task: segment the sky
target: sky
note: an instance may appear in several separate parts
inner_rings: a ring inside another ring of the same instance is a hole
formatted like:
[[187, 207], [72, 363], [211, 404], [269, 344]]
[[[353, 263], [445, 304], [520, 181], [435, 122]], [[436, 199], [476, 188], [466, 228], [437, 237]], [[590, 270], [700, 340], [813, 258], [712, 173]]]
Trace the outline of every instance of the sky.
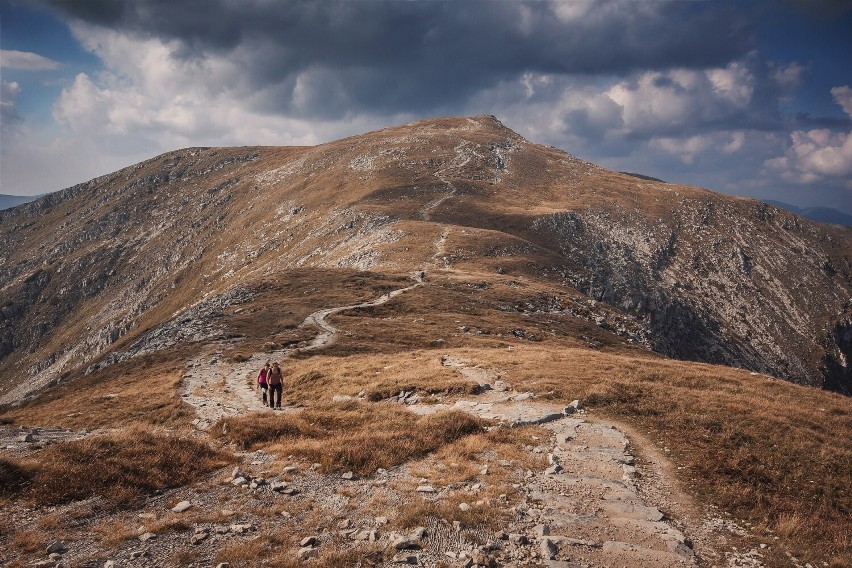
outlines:
[[311, 145], [427, 117], [490, 114], [531, 141], [551, 145], [603, 166], [743, 196], [778, 200], [801, 207], [828, 206], [852, 215], [852, 0], [676, 1], [604, 0], [547, 1], [221, 0], [0, 0], [0, 194], [33, 195], [59, 190], [168, 151], [188, 146]]

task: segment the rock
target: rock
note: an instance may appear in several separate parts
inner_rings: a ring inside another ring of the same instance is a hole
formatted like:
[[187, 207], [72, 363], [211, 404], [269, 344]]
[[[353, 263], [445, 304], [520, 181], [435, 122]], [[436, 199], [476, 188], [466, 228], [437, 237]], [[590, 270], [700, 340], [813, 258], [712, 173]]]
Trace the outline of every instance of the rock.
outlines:
[[341, 475], [341, 478], [345, 480], [352, 481], [357, 479], [357, 476], [351, 471], [349, 471]]
[[192, 504], [188, 501], [184, 500], [175, 505], [171, 510], [177, 513], [181, 513], [191, 508]]
[[392, 563], [408, 564], [413, 565], [418, 565], [418, 560], [417, 556], [401, 552], [396, 554], [392, 559]]
[[18, 439], [19, 442], [35, 442], [39, 439], [36, 436], [31, 433], [27, 433], [20, 436]]
[[553, 475], [557, 474], [563, 470], [561, 469], [563, 469], [561, 465], [557, 463], [546, 469], [544, 473], [547, 475]]
[[496, 567], [496, 560], [489, 555], [485, 548], [481, 547], [474, 550], [471, 556], [471, 560], [473, 564], [484, 567], [491, 568]]
[[251, 524], [233, 524], [229, 526], [230, 531], [236, 534], [245, 534], [254, 529], [254, 526]]
[[239, 477], [245, 477], [245, 474], [241, 471], [239, 467], [235, 467], [231, 475], [231, 479], [236, 479]]
[[226, 562], [224, 562], [216, 565], [216, 568], [230, 568], [230, 564]]
[[271, 490], [275, 492], [283, 492], [288, 486], [288, 484], [284, 482], [276, 482], [271, 485]]
[[553, 559], [558, 552], [558, 548], [556, 544], [550, 538], [544, 537], [540, 543], [540, 552], [543, 558], [548, 559]]
[[386, 525], [388, 522], [388, 518], [385, 516], [380, 516], [375, 518], [375, 523], [380, 526], [382, 525]]
[[416, 491], [420, 493], [427, 493], [432, 494], [437, 493], [436, 489], [432, 486], [430, 485], [421, 485], [417, 487]]
[[516, 533], [508, 534], [508, 540], [513, 543], [519, 545], [525, 545], [529, 543], [528, 539], [525, 535]]
[[63, 542], [57, 541], [53, 541], [46, 547], [46, 553], [49, 554], [56, 553], [63, 554], [67, 549]]
[[315, 558], [319, 556], [319, 551], [317, 548], [309, 547], [301, 547], [298, 552], [298, 558], [303, 561], [305, 561], [311, 558]]
[[304, 537], [300, 542], [300, 546], [303, 547], [309, 547], [313, 546], [318, 543], [318, 538], [315, 536], [307, 536], [309, 537]]
[[428, 530], [424, 527], [415, 527], [411, 533], [411, 537], [417, 540], [421, 540], [425, 539], [428, 534]]
[[244, 477], [240, 476], [241, 477], [234, 478], [231, 483], [235, 486], [241, 487], [249, 484], [249, 480]]
[[349, 395], [334, 395], [332, 398], [332, 402], [335, 403], [343, 403], [357, 400], [356, 398]]
[[550, 527], [545, 524], [541, 524], [534, 526], [533, 531], [536, 536], [541, 537], [546, 536], [550, 534]]
[[489, 471], [489, 469], [488, 465], [485, 465], [480, 471], [480, 475], [487, 475]]
[[287, 487], [280, 492], [284, 494], [284, 495], [288, 495], [290, 496], [298, 494], [299, 492], [298, 490], [290, 486]]
[[549, 465], [554, 465], [559, 463], [559, 457], [552, 453], [548, 453], [548, 457], [547, 457]]
[[54, 552], [49, 555], [49, 559], [55, 562], [62, 560], [62, 554], [56, 553]]
[[352, 526], [352, 522], [348, 519], [344, 519], [339, 522], [338, 523], [337, 525], [339, 529], [347, 529], [351, 527]]
[[531, 399], [535, 397], [534, 393], [530, 392], [526, 392], [513, 396], [512, 399], [513, 401], [520, 402], [525, 401]]
[[157, 535], [153, 533], [147, 532], [146, 532], [138, 536], [140, 541], [145, 542], [146, 542], [157, 539]]
[[468, 504], [463, 502], [458, 505], [459, 510], [463, 512], [467, 512], [471, 510], [471, 506]]
[[288, 473], [288, 474], [297, 472], [299, 467], [290, 465], [283, 468], [283, 473]]
[[358, 531], [351, 535], [351, 539], [358, 541], [365, 541], [374, 542], [378, 540], [378, 535], [377, 531], [373, 530], [361, 530], [363, 531]]
[[196, 545], [201, 543], [206, 540], [209, 536], [209, 532], [198, 532], [193, 535], [191, 539], [191, 544]]
[[139, 558], [148, 556], [148, 552], [145, 550], [135, 550], [137, 551], [132, 551], [129, 556], [130, 560], [134, 560]]
[[393, 548], [397, 550], [401, 550], [420, 549], [421, 547], [418, 539], [413, 538], [410, 536], [401, 536], [394, 540], [392, 544]]

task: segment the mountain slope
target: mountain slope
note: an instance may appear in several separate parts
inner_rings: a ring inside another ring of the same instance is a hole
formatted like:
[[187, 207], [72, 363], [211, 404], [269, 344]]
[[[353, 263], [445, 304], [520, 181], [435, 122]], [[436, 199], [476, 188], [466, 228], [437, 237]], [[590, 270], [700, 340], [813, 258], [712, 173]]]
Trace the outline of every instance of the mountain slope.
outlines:
[[697, 188], [661, 183], [606, 170], [556, 150], [527, 142], [490, 116], [422, 121], [308, 148], [194, 148], [168, 153], [0, 214], [0, 313], [3, 323], [0, 352], [3, 401], [12, 402], [42, 385], [151, 352], [215, 338], [251, 335], [253, 323], [227, 317], [283, 282], [317, 283], [328, 291], [358, 278], [359, 270], [397, 278], [424, 271], [443, 289], [428, 301], [439, 302], [450, 292], [461, 298], [488, 287], [482, 309], [523, 317], [546, 314], [581, 342], [631, 349], [644, 344], [667, 356], [739, 366], [816, 386], [849, 393], [852, 350], [852, 241], [850, 229], [814, 224], [761, 202], [727, 197]]

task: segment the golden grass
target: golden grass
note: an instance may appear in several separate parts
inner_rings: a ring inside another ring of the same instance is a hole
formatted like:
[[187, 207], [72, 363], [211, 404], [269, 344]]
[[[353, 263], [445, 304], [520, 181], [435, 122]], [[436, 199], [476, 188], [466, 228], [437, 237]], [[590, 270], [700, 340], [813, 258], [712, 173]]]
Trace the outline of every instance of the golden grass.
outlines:
[[482, 431], [485, 422], [469, 414], [455, 411], [420, 417], [399, 406], [358, 403], [353, 401], [306, 409], [290, 415], [259, 414], [242, 417], [224, 419], [212, 427], [212, 431], [244, 448], [264, 447], [280, 455], [294, 455], [322, 465], [323, 471], [355, 471], [362, 475], [369, 475], [379, 468], [388, 468], [424, 455], [465, 436]]
[[111, 506], [128, 506], [134, 504], [143, 495], [154, 490], [180, 486], [197, 480], [200, 475], [204, 475], [229, 463], [232, 458], [226, 453], [194, 440], [148, 430], [136, 430], [57, 443], [36, 454], [18, 467], [31, 471], [31, 476], [19, 492], [22, 498], [38, 506], [43, 506], [69, 502], [99, 495]]
[[160, 353], [115, 365], [68, 383], [64, 383], [50, 389], [49, 394], [15, 408], [8, 409], [3, 415], [9, 422], [26, 425], [49, 425], [73, 429], [118, 428], [133, 423], [152, 426], [179, 426], [189, 424], [193, 415], [177, 394], [184, 368], [180, 361], [183, 351]]

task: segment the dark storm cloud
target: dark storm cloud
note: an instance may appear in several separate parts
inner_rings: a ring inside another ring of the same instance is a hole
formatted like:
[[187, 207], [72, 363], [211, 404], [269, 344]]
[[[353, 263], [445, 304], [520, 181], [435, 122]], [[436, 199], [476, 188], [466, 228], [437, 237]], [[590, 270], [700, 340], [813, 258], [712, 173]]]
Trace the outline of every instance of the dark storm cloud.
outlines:
[[245, 80], [259, 95], [254, 103], [264, 110], [297, 116], [332, 118], [351, 112], [389, 113], [457, 108], [477, 92], [529, 72], [553, 74], [622, 74], [645, 69], [723, 67], [754, 47], [751, 30], [734, 10], [716, 3], [658, 2], [603, 2], [559, 4], [540, 2], [330, 2], [235, 2], [227, 0], [207, 0], [194, 2], [107, 0], [95, 2], [55, 2], [51, 6], [66, 17], [137, 36], [179, 42], [174, 56], [188, 59], [237, 54], [246, 62]]

